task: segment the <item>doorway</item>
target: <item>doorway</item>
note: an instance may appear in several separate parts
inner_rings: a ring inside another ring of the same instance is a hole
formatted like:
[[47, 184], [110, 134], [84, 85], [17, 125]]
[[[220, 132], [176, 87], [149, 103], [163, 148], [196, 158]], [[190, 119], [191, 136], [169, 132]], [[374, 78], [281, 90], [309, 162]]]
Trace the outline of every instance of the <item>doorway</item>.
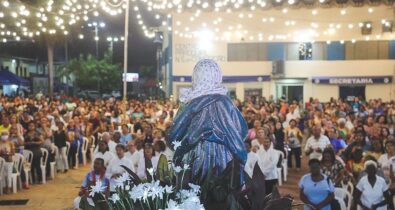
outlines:
[[303, 85], [290, 85], [286, 84], [282, 85], [282, 84], [277, 86], [277, 99], [284, 98], [289, 102], [291, 102], [294, 100], [299, 101], [297, 102], [303, 101], [303, 89], [304, 91]]
[[366, 86], [340, 86], [339, 89], [339, 95], [341, 99], [349, 101], [353, 101], [355, 97], [357, 97], [361, 99], [365, 99], [365, 92]]

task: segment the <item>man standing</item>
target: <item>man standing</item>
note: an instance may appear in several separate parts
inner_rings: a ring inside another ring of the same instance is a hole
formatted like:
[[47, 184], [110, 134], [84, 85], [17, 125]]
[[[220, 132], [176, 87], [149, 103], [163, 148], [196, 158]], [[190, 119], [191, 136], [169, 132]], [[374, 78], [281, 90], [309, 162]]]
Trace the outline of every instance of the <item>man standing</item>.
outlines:
[[307, 141], [305, 148], [306, 155], [308, 155], [310, 159], [321, 159], [323, 150], [329, 145], [331, 144], [328, 138], [328, 137], [325, 136], [321, 134], [321, 126], [319, 125], [315, 125], [312, 130], [313, 136], [310, 137]]
[[110, 162], [106, 171], [106, 176], [110, 181], [110, 192], [115, 192], [116, 185], [115, 179], [122, 175], [122, 174], [126, 172], [126, 170], [120, 166], [124, 166], [128, 168], [133, 171], [135, 171], [134, 165], [133, 164], [131, 160], [125, 157], [126, 146], [119, 144], [116, 147], [116, 151], [117, 157], [114, 157]]

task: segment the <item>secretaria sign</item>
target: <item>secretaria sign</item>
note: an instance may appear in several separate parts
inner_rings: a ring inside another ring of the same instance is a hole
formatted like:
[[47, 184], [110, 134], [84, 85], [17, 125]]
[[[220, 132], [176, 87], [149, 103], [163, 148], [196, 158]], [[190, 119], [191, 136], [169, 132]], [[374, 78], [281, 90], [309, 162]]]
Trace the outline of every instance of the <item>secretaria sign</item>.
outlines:
[[385, 84], [392, 83], [392, 76], [367, 76], [363, 77], [313, 77], [311, 81], [315, 84], [324, 84], [343, 85], [356, 85], [377, 84]]

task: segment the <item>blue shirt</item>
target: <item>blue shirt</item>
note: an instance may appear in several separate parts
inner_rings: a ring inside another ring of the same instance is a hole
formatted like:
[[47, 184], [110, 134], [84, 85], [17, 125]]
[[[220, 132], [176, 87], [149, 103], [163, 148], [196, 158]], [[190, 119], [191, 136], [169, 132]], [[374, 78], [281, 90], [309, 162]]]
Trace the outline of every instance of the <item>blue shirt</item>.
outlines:
[[124, 145], [127, 145], [128, 142], [132, 140], [133, 140], [132, 135], [129, 133], [125, 135], [122, 134], [120, 139], [120, 143]]
[[331, 144], [333, 147], [335, 151], [336, 154], [339, 150], [346, 148], [345, 147], [347, 146], [344, 140], [342, 139], [333, 139], [329, 141], [332, 143]]
[[[324, 179], [318, 182], [314, 182], [311, 177], [311, 174], [305, 174], [301, 179], [299, 183], [299, 186], [301, 190], [302, 188], [304, 194], [308, 199], [311, 203], [318, 204], [325, 200], [329, 194], [333, 193], [334, 191], [334, 186], [331, 180], [326, 177], [328, 176], [324, 175]], [[330, 204], [329, 204], [322, 208], [320, 209], [322, 210], [331, 210]], [[304, 209], [307, 210], [312, 210], [309, 206], [305, 205]]]
[[[83, 179], [82, 187], [87, 188], [85, 187], [90, 187], [87, 185], [91, 182], [93, 182], [92, 172], [89, 172], [85, 177], [84, 181]], [[96, 181], [100, 181], [99, 180], [102, 182], [102, 186], [108, 187], [109, 185], [109, 181], [104, 175], [102, 179], [100, 179], [100, 174], [95, 174], [96, 178]], [[95, 182], [94, 185], [96, 184]]]

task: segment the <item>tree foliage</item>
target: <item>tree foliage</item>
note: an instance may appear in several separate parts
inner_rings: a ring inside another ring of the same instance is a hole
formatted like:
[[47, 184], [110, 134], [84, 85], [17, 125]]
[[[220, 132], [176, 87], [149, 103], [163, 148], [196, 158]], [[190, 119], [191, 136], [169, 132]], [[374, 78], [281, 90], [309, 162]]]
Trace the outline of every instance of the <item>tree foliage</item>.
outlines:
[[120, 90], [122, 82], [122, 69], [120, 64], [111, 64], [112, 52], [106, 52], [103, 59], [97, 60], [94, 55], [89, 55], [85, 57], [81, 55], [79, 58], [73, 59], [69, 61], [69, 63], [64, 66], [61, 71], [60, 76], [65, 76], [69, 78], [72, 75], [74, 75], [74, 85], [81, 89], [85, 89], [96, 90], [100, 88], [99, 92], [106, 92], [114, 90]]

